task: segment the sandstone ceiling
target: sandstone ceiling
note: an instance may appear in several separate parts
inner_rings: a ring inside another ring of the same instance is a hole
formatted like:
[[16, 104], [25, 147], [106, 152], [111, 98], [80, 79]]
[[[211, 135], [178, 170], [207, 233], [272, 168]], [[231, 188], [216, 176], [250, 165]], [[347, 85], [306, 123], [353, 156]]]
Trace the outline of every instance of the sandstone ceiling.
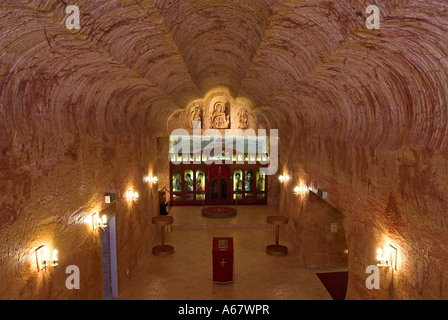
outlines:
[[[309, 130], [327, 136], [351, 141], [355, 144], [392, 148], [407, 145], [446, 150], [448, 146], [447, 123], [448, 81], [448, 2], [444, 0], [307, 0], [77, 0], [1, 0], [0, 5], [0, 126], [0, 142], [6, 143], [12, 132], [28, 135], [39, 131], [85, 133], [154, 132], [163, 135], [169, 115], [216, 87], [226, 86], [234, 96], [250, 98], [268, 119], [272, 127]], [[366, 7], [371, 4], [380, 6], [382, 18], [380, 30], [369, 30], [365, 27]], [[82, 28], [78, 31], [65, 28], [66, 8], [70, 3], [80, 7]]]

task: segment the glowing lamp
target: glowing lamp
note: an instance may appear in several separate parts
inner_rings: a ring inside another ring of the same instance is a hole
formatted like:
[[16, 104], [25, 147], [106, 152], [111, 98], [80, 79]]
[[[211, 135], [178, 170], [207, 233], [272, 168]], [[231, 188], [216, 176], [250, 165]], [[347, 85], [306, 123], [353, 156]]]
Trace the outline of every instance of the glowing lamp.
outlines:
[[94, 213], [92, 216], [92, 222], [94, 231], [95, 230], [99, 228], [103, 229], [107, 228], [107, 216], [105, 215], [102, 216], [102, 218], [100, 218], [98, 213]]
[[158, 177], [150, 175], [150, 176], [144, 178], [144, 181], [152, 185], [158, 183]]
[[37, 270], [40, 271], [44, 269], [46, 270], [48, 262], [48, 257], [46, 248], [43, 245], [41, 246], [35, 250], [36, 258]]
[[54, 267], [58, 266], [58, 253], [57, 249], [54, 249], [53, 252], [51, 260], [51, 266]]
[[377, 254], [376, 258], [378, 261], [378, 262], [377, 266], [382, 267], [387, 266], [388, 264], [387, 260], [384, 259], [383, 254], [383, 250], [380, 248], [377, 249]]
[[294, 193], [297, 195], [299, 195], [304, 196], [305, 194], [308, 189], [302, 182], [300, 185], [295, 187], [294, 189]]
[[286, 182], [288, 181], [290, 177], [287, 175], [281, 175], [280, 177], [279, 175], [279, 180], [281, 183]]
[[48, 252], [44, 245], [41, 246], [35, 250], [37, 269], [38, 271], [45, 270], [46, 272], [47, 267], [54, 267], [58, 266], [58, 252], [55, 248], [53, 251], [53, 254], [51, 258], [51, 260], [49, 260]]
[[129, 189], [126, 194], [126, 197], [129, 202], [133, 201], [137, 201], [139, 197], [139, 195], [136, 191], [135, 193], [132, 189]]
[[384, 249], [384, 250], [380, 248], [377, 249], [377, 254], [376, 258], [378, 261], [377, 267], [391, 267], [396, 270], [397, 270], [397, 250], [394, 246], [390, 245], [389, 246]]

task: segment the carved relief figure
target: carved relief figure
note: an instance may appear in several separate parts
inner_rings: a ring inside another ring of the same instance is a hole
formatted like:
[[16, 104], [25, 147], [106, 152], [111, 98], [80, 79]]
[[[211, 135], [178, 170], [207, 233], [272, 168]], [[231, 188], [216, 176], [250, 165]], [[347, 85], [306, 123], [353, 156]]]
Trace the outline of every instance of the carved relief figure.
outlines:
[[202, 128], [202, 108], [200, 104], [198, 103], [194, 103], [193, 106], [192, 110], [190, 114], [191, 125], [193, 129], [194, 127], [194, 122], [199, 122], [201, 123], [200, 128]]
[[226, 129], [230, 127], [230, 115], [227, 109], [225, 102], [219, 101], [213, 105], [213, 108], [211, 114], [211, 123], [210, 127], [212, 128], [219, 129]]
[[248, 129], [249, 125], [248, 124], [248, 114], [247, 110], [246, 110], [242, 108], [239, 112], [238, 115], [239, 120], [239, 124], [238, 128], [241, 129]]

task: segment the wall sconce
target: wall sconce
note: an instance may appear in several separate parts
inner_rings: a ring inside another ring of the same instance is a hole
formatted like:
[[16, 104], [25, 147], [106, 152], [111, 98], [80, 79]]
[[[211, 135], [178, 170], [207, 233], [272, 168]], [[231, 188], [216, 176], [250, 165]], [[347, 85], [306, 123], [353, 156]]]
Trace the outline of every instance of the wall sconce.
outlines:
[[139, 197], [139, 195], [136, 191], [135, 193], [132, 189], [129, 189], [126, 194], [126, 197], [129, 202], [133, 201], [137, 201]]
[[286, 182], [291, 178], [287, 175], [282, 175], [280, 176], [279, 177], [279, 181], [282, 183]]
[[51, 266], [54, 267], [58, 266], [58, 251], [59, 250], [55, 249], [54, 248], [51, 260]]
[[379, 263], [376, 265], [379, 267], [391, 267], [395, 270], [397, 270], [397, 250], [394, 246], [390, 245], [389, 246], [384, 249], [384, 250], [380, 248], [377, 249], [377, 257], [376, 257]]
[[294, 193], [297, 195], [299, 195], [303, 196], [307, 193], [306, 192], [308, 189], [305, 185], [301, 183], [300, 185], [295, 187], [294, 189]]
[[92, 221], [93, 229], [95, 230], [99, 228], [103, 229], [107, 228], [107, 216], [105, 215], [102, 216], [102, 218], [100, 218], [98, 213], [94, 213], [92, 216]]
[[144, 182], [146, 182], [152, 185], [158, 183], [158, 177], [150, 175], [150, 176], [144, 178]]
[[47, 267], [54, 267], [58, 266], [58, 252], [55, 248], [52, 255], [51, 260], [49, 260], [47, 250], [43, 244], [42, 246], [41, 246], [35, 250], [37, 267], [38, 271], [40, 271], [44, 269], [46, 271]]

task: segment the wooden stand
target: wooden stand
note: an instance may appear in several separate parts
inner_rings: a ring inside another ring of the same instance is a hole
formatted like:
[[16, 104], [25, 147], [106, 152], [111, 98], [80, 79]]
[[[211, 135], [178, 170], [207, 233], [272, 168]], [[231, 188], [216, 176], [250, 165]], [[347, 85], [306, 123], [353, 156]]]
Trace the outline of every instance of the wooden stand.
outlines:
[[266, 247], [266, 251], [268, 254], [278, 256], [285, 255], [289, 252], [286, 246], [279, 245], [279, 229], [281, 225], [284, 225], [288, 223], [288, 218], [280, 216], [269, 216], [267, 219], [267, 223], [276, 225], [276, 241], [275, 245], [270, 245]]
[[165, 243], [165, 227], [173, 223], [174, 219], [170, 216], [160, 216], [152, 218], [152, 223], [158, 225], [156, 226], [161, 226], [161, 245], [160, 245], [153, 247], [152, 252], [154, 255], [161, 256], [165, 256], [173, 253], [175, 251], [174, 250], [173, 246], [167, 245]]

